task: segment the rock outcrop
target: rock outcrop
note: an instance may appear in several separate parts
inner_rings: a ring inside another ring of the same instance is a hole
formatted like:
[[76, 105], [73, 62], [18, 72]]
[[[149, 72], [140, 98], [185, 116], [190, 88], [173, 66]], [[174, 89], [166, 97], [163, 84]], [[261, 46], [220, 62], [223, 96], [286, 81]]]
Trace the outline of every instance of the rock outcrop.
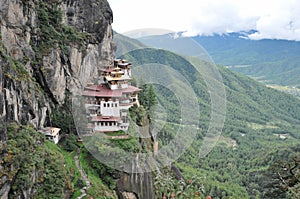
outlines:
[[155, 198], [154, 183], [154, 174], [152, 173], [133, 173], [129, 174], [125, 173], [122, 173], [119, 178], [117, 184], [117, 193], [119, 198], [122, 199], [139, 199], [137, 198], [146, 199], [153, 199]]
[[[0, 103], [0, 116], [5, 122], [14, 121], [21, 124], [26, 124], [31, 123], [37, 128], [41, 127], [50, 120], [51, 108], [56, 105], [62, 105], [65, 101], [68, 94], [76, 91], [86, 84], [96, 80], [97, 72], [98, 67], [108, 64], [113, 58], [113, 54], [115, 47], [112, 41], [113, 34], [111, 26], [112, 20], [112, 12], [106, 0], [53, 0], [49, 1], [37, 0], [0, 0], [0, 29], [1, 33], [0, 48]], [[64, 37], [76, 37], [71, 39], [65, 38], [56, 38], [53, 36]], [[60, 26], [62, 33], [57, 30], [56, 24]], [[50, 18], [57, 13], [57, 19]], [[81, 43], [77, 43], [79, 34]], [[45, 22], [50, 25], [45, 27]], [[55, 21], [61, 17], [61, 21]], [[53, 29], [50, 29], [52, 21]]]

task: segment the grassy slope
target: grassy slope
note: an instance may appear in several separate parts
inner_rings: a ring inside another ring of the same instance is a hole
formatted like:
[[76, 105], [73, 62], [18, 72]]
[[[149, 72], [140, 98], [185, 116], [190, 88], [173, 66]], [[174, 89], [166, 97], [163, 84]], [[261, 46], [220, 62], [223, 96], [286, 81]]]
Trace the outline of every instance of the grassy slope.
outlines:
[[[97, 198], [105, 198], [110, 199], [116, 198], [115, 193], [108, 186], [103, 183], [101, 178], [95, 169], [94, 169], [92, 164], [96, 162], [95, 161], [84, 148], [82, 148], [79, 158], [80, 163], [83, 170], [87, 173], [88, 177], [91, 182], [91, 187], [87, 191], [87, 195], [83, 198], [88, 198], [92, 197]], [[71, 181], [69, 183], [72, 188], [71, 199], [75, 199], [82, 194], [80, 190], [84, 185], [85, 187], [85, 183], [82, 179], [77, 167], [76, 166], [74, 158], [76, 151], [66, 152], [63, 148], [58, 145], [56, 145], [51, 142], [47, 141], [46, 146], [49, 150], [54, 151], [58, 153], [64, 157], [65, 165], [64, 167]], [[79, 144], [78, 147], [83, 147], [83, 146]], [[91, 162], [92, 159], [95, 162]]]
[[87, 196], [83, 197], [87, 199], [91, 197], [102, 199], [101, 198], [109, 199], [113, 199], [117, 198], [117, 197], [112, 189], [112, 187], [108, 187], [108, 186], [104, 184], [97, 170], [93, 168], [92, 164], [93, 164], [92, 160], [95, 161], [94, 158], [89, 155], [86, 149], [82, 148], [79, 158], [81, 166], [86, 173], [88, 177], [91, 182], [91, 186], [87, 191]]

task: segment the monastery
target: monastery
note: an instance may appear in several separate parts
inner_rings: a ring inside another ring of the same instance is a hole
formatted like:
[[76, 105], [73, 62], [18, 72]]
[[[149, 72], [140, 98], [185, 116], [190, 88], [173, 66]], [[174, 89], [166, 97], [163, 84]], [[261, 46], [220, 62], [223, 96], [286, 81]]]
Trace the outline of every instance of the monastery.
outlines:
[[115, 59], [113, 64], [105, 68], [100, 70], [100, 83], [96, 85], [87, 85], [84, 89], [82, 95], [85, 101], [85, 109], [88, 119], [88, 128], [90, 132], [104, 132], [102, 133], [121, 131], [127, 131], [130, 123], [129, 118], [129, 108], [135, 105], [139, 105], [138, 98], [138, 93], [140, 89], [131, 85], [130, 81], [131, 79], [131, 64], [125, 60]]

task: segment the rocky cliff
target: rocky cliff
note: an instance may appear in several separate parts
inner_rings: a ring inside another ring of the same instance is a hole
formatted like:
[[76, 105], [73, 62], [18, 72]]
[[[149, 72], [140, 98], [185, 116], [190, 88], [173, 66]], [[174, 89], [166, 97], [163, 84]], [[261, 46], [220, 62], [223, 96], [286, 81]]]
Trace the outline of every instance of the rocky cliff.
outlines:
[[64, 104], [68, 93], [72, 93], [87, 83], [96, 80], [97, 68], [106, 64], [113, 59], [114, 45], [112, 41], [112, 31], [111, 24], [113, 19], [111, 10], [106, 0], [0, 0], [0, 29], [1, 33], [0, 48], [0, 118], [6, 122], [10, 121], [14, 121], [21, 124], [31, 123], [37, 128], [41, 127], [50, 121], [51, 110], [54, 106]]
[[[106, 0], [0, 0], [0, 132], [0, 198], [6, 198], [10, 195], [15, 198], [32, 198], [38, 194], [39, 187], [47, 180], [42, 176], [47, 176], [46, 172], [57, 172], [54, 168], [61, 168], [60, 171], [64, 172], [63, 163], [52, 160], [47, 160], [44, 153], [37, 155], [37, 151], [44, 147], [43, 141], [37, 141], [31, 137], [27, 137], [28, 144], [22, 134], [18, 134], [21, 141], [16, 141], [15, 134], [22, 130], [8, 131], [5, 126], [12, 122], [22, 125], [30, 124], [36, 129], [51, 124], [52, 116], [54, 110], [65, 105], [71, 94], [90, 82], [97, 81], [98, 67], [108, 64], [113, 58], [115, 46], [112, 40], [113, 34], [111, 24], [113, 19], [111, 10]], [[53, 168], [47, 168], [47, 161], [53, 162]], [[21, 153], [23, 149], [30, 154]], [[63, 160], [62, 154], [57, 155]], [[26, 178], [30, 181], [21, 181]], [[43, 192], [47, 195], [47, 189]], [[45, 147], [43, 151], [48, 151]], [[21, 151], [20, 146], [24, 147]], [[62, 185], [66, 182], [62, 181]]]
[[[36, 129], [53, 123], [53, 113], [61, 108], [70, 105], [70, 96], [88, 83], [97, 81], [99, 67], [107, 65], [113, 60], [116, 47], [113, 41], [113, 33], [111, 25], [113, 19], [111, 10], [106, 0], [0, 0], [0, 99], [0, 198], [6, 198], [10, 196], [16, 198], [33, 198], [42, 193], [49, 195], [45, 182], [56, 178], [57, 174], [48, 179], [43, 177], [45, 172], [57, 172], [54, 168], [60, 168], [61, 176], [69, 174], [63, 168], [63, 159], [62, 154], [58, 154], [56, 160], [62, 160], [57, 162], [51, 159], [50, 153], [43, 141], [36, 140], [34, 132], [28, 137], [22, 134], [22, 127], [8, 131], [6, 126], [13, 121], [17, 126], [30, 124]], [[153, 179], [152, 174], [131, 174], [121, 173], [117, 185], [117, 193], [120, 198], [154, 198]], [[60, 181], [60, 190], [52, 191], [54, 195], [61, 194], [64, 198], [68, 198], [69, 188], [62, 185], [69, 184], [65, 181]], [[49, 169], [49, 165], [44, 162], [53, 162], [53, 168]], [[16, 143], [15, 135], [19, 136], [20, 144]], [[23, 143], [23, 135], [30, 141]], [[39, 152], [39, 148], [46, 147], [43, 153]], [[62, 117], [65, 121], [68, 117], [62, 112]], [[22, 154], [19, 147], [23, 147]], [[21, 179], [30, 179], [28, 182]], [[58, 177], [64, 179], [69, 177]], [[26, 155], [27, 150], [30, 155]], [[44, 154], [48, 157], [43, 158]]]

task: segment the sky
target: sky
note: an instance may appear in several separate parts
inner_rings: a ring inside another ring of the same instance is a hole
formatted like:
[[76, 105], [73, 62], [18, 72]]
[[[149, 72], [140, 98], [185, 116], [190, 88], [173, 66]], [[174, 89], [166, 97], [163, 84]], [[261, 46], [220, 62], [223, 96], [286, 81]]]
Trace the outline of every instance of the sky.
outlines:
[[184, 31], [185, 36], [221, 34], [231, 32], [235, 32], [253, 30], [259, 31], [248, 36], [251, 39], [279, 39], [296, 40], [300, 41], [300, 0], [179, 0], [108, 0], [113, 11], [114, 19], [112, 26], [116, 32], [123, 33], [140, 29], [146, 29], [153, 28], [170, 30], [176, 32]]

